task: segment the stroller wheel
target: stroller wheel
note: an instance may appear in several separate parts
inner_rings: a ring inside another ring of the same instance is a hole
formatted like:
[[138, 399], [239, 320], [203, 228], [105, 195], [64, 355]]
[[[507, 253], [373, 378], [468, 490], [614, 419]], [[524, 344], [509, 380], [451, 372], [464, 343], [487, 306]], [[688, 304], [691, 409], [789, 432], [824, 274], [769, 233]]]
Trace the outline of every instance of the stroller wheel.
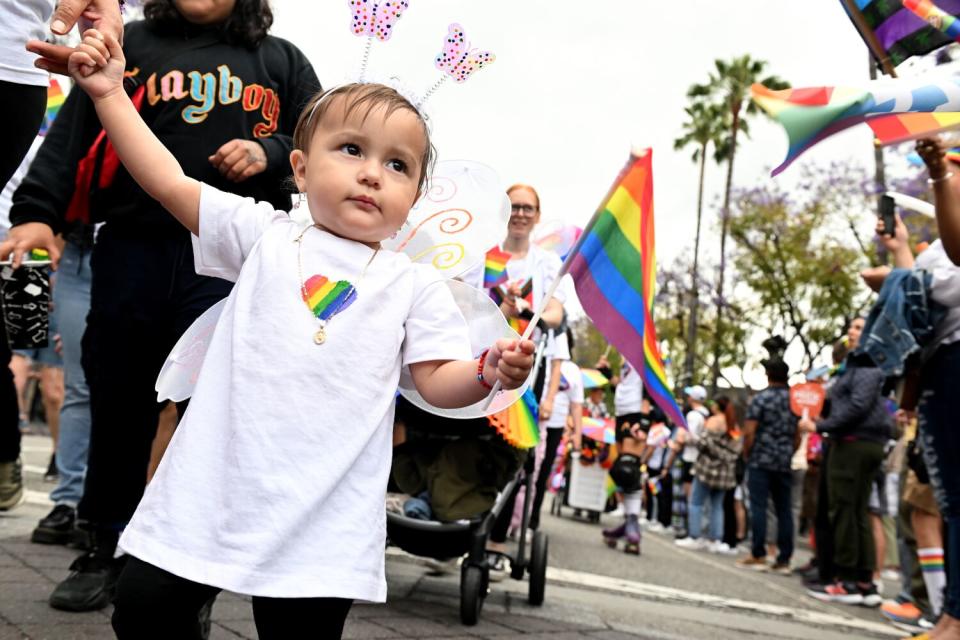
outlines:
[[477, 624], [486, 592], [487, 582], [484, 568], [464, 563], [462, 567], [460, 595], [460, 610], [461, 620], [464, 625], [472, 626]]
[[531, 605], [538, 606], [542, 605], [544, 601], [546, 576], [545, 577], [548, 560], [548, 537], [543, 531], [537, 531], [534, 536], [529, 569], [530, 576], [528, 601]]

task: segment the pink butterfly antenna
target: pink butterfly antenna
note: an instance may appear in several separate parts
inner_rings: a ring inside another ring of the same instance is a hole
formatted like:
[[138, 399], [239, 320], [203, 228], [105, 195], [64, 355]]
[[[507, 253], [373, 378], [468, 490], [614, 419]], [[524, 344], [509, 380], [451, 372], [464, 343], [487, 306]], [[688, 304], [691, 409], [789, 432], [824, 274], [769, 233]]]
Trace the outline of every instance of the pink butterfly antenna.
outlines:
[[384, 42], [390, 39], [397, 21], [410, 4], [407, 0], [348, 0], [352, 13], [351, 31], [358, 36], [366, 36], [366, 41], [362, 58], [360, 72], [358, 76], [359, 81], [363, 82], [365, 77], [372, 43], [374, 38]]
[[416, 106], [420, 108], [450, 77], [459, 84], [464, 82], [477, 70], [494, 62], [496, 58], [492, 52], [486, 51], [478, 51], [466, 43], [464, 31], [460, 24], [453, 23], [448, 26], [448, 31], [440, 54], [435, 57], [435, 65], [442, 73], [441, 78], [427, 90]]

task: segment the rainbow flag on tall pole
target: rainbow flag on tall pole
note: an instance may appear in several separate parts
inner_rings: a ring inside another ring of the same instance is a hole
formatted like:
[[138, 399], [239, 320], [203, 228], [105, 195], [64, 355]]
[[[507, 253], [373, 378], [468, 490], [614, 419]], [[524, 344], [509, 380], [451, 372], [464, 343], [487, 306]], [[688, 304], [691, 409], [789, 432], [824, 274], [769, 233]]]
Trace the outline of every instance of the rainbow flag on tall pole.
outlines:
[[658, 344], [653, 315], [656, 268], [654, 245], [654, 226], [652, 149], [634, 150], [610, 191], [586, 227], [563, 267], [572, 276], [580, 302], [596, 327], [640, 374], [649, 395], [674, 423], [685, 426], [685, 421], [668, 384]]
[[928, 0], [840, 0], [841, 4], [874, 57], [884, 72], [893, 77], [897, 77], [894, 68], [912, 56], [925, 55], [950, 43], [955, 35], [949, 32], [954, 23], [952, 19], [960, 16], [960, 0], [935, 0], [935, 4]]

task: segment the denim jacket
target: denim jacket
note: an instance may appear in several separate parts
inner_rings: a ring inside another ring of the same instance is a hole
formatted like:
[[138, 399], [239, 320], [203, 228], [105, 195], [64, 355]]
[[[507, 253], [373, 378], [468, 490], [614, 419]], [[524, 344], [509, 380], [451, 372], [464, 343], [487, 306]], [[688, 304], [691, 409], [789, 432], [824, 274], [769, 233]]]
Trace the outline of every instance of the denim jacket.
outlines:
[[867, 354], [886, 376], [898, 376], [903, 374], [905, 363], [908, 357], [919, 350], [933, 337], [936, 326], [945, 315], [947, 309], [930, 298], [931, 276], [927, 271], [916, 269], [897, 269], [892, 270], [883, 283], [878, 299], [871, 310], [864, 327], [856, 354]]

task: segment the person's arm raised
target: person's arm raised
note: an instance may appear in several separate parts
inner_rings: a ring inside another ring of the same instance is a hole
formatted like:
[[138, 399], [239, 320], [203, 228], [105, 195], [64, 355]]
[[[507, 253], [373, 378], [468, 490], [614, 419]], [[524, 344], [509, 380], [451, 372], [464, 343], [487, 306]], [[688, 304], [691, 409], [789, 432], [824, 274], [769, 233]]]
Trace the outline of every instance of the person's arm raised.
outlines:
[[125, 61], [119, 42], [113, 36], [89, 29], [84, 35], [83, 41], [69, 59], [70, 73], [80, 87], [89, 94], [95, 105], [99, 117], [120, 159], [129, 173], [146, 192], [161, 204], [195, 235], [199, 235], [200, 182], [186, 176], [177, 160], [148, 127], [137, 112], [122, 86]]

